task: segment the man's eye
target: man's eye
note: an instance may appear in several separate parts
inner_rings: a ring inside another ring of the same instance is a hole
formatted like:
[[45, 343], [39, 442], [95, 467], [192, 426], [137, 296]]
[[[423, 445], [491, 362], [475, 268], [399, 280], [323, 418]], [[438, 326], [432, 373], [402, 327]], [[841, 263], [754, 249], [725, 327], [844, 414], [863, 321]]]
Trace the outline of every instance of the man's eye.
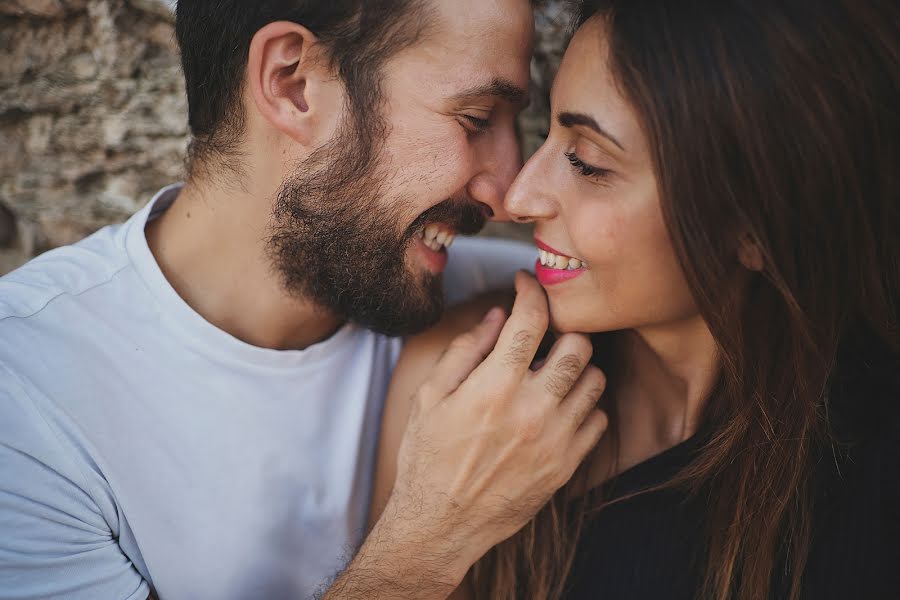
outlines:
[[462, 117], [470, 127], [466, 128], [473, 132], [479, 132], [487, 130], [490, 126], [490, 120], [466, 114], [461, 114]]

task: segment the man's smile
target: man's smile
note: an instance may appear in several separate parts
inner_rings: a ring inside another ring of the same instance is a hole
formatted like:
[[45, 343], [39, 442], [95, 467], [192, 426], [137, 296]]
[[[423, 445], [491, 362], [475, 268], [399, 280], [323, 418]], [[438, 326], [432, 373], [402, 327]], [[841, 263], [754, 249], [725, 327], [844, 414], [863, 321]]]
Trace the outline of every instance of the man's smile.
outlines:
[[447, 249], [449, 249], [455, 239], [456, 233], [450, 226], [445, 224], [431, 223], [420, 230], [415, 238], [417, 247], [424, 259], [429, 270], [434, 273], [441, 273], [446, 265], [448, 258]]
[[456, 233], [450, 226], [443, 224], [432, 223], [420, 230], [419, 236], [427, 247], [436, 252], [440, 251], [443, 248], [449, 249], [455, 238]]

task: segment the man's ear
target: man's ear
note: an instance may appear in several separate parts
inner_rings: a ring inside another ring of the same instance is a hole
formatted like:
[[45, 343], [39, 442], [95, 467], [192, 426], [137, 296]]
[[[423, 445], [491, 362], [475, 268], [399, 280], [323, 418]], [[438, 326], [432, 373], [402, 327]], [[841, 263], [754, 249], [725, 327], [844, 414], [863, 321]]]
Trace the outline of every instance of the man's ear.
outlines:
[[327, 62], [318, 58], [321, 49], [314, 34], [301, 25], [286, 21], [277, 21], [269, 24], [257, 31], [251, 41], [247, 67], [247, 82], [251, 96], [261, 116], [274, 127], [299, 143], [308, 145], [319, 136], [320, 130], [330, 118], [322, 112], [327, 110], [329, 102], [326, 98], [332, 91], [328, 89], [335, 79], [328, 71]]
[[740, 236], [738, 248], [738, 259], [743, 266], [749, 270], [759, 272], [763, 270], [764, 266], [764, 262], [763, 257], [758, 245], [755, 240], [751, 235], [745, 233]]

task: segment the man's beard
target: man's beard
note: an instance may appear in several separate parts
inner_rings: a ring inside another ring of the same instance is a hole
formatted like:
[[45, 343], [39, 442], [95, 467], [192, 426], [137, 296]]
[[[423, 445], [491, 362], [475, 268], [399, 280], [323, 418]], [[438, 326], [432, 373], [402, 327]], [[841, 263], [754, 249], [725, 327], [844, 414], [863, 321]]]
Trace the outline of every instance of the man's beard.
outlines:
[[376, 125], [353, 126], [353, 121], [346, 121], [333, 139], [315, 151], [282, 184], [274, 202], [273, 231], [267, 243], [270, 257], [288, 292], [311, 302], [341, 319], [351, 321], [386, 335], [403, 336], [419, 332], [436, 322], [443, 311], [442, 277], [423, 269], [414, 271], [406, 265], [407, 252], [424, 226], [430, 223], [444, 223], [460, 234], [475, 234], [483, 227], [486, 219], [485, 208], [471, 201], [446, 200], [426, 211], [404, 228], [404, 206], [414, 205], [413, 199], [389, 196], [390, 178], [379, 162], [385, 129]]

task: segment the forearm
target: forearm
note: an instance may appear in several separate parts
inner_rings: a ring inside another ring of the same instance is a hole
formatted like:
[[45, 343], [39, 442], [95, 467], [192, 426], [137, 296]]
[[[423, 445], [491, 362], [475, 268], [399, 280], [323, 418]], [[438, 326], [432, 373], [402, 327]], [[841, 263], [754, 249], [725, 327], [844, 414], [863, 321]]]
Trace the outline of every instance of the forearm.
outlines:
[[334, 583], [320, 600], [446, 600], [455, 589], [455, 585], [440, 581], [439, 574], [425, 572], [433, 567], [420, 561], [405, 564], [398, 558], [381, 556], [370, 560], [358, 556]]
[[449, 597], [461, 583], [472, 561], [454, 548], [456, 544], [446, 536], [407, 526], [410, 523], [394, 518], [390, 507], [373, 529], [360, 550], [348, 567], [321, 598], [323, 600], [443, 600]]

